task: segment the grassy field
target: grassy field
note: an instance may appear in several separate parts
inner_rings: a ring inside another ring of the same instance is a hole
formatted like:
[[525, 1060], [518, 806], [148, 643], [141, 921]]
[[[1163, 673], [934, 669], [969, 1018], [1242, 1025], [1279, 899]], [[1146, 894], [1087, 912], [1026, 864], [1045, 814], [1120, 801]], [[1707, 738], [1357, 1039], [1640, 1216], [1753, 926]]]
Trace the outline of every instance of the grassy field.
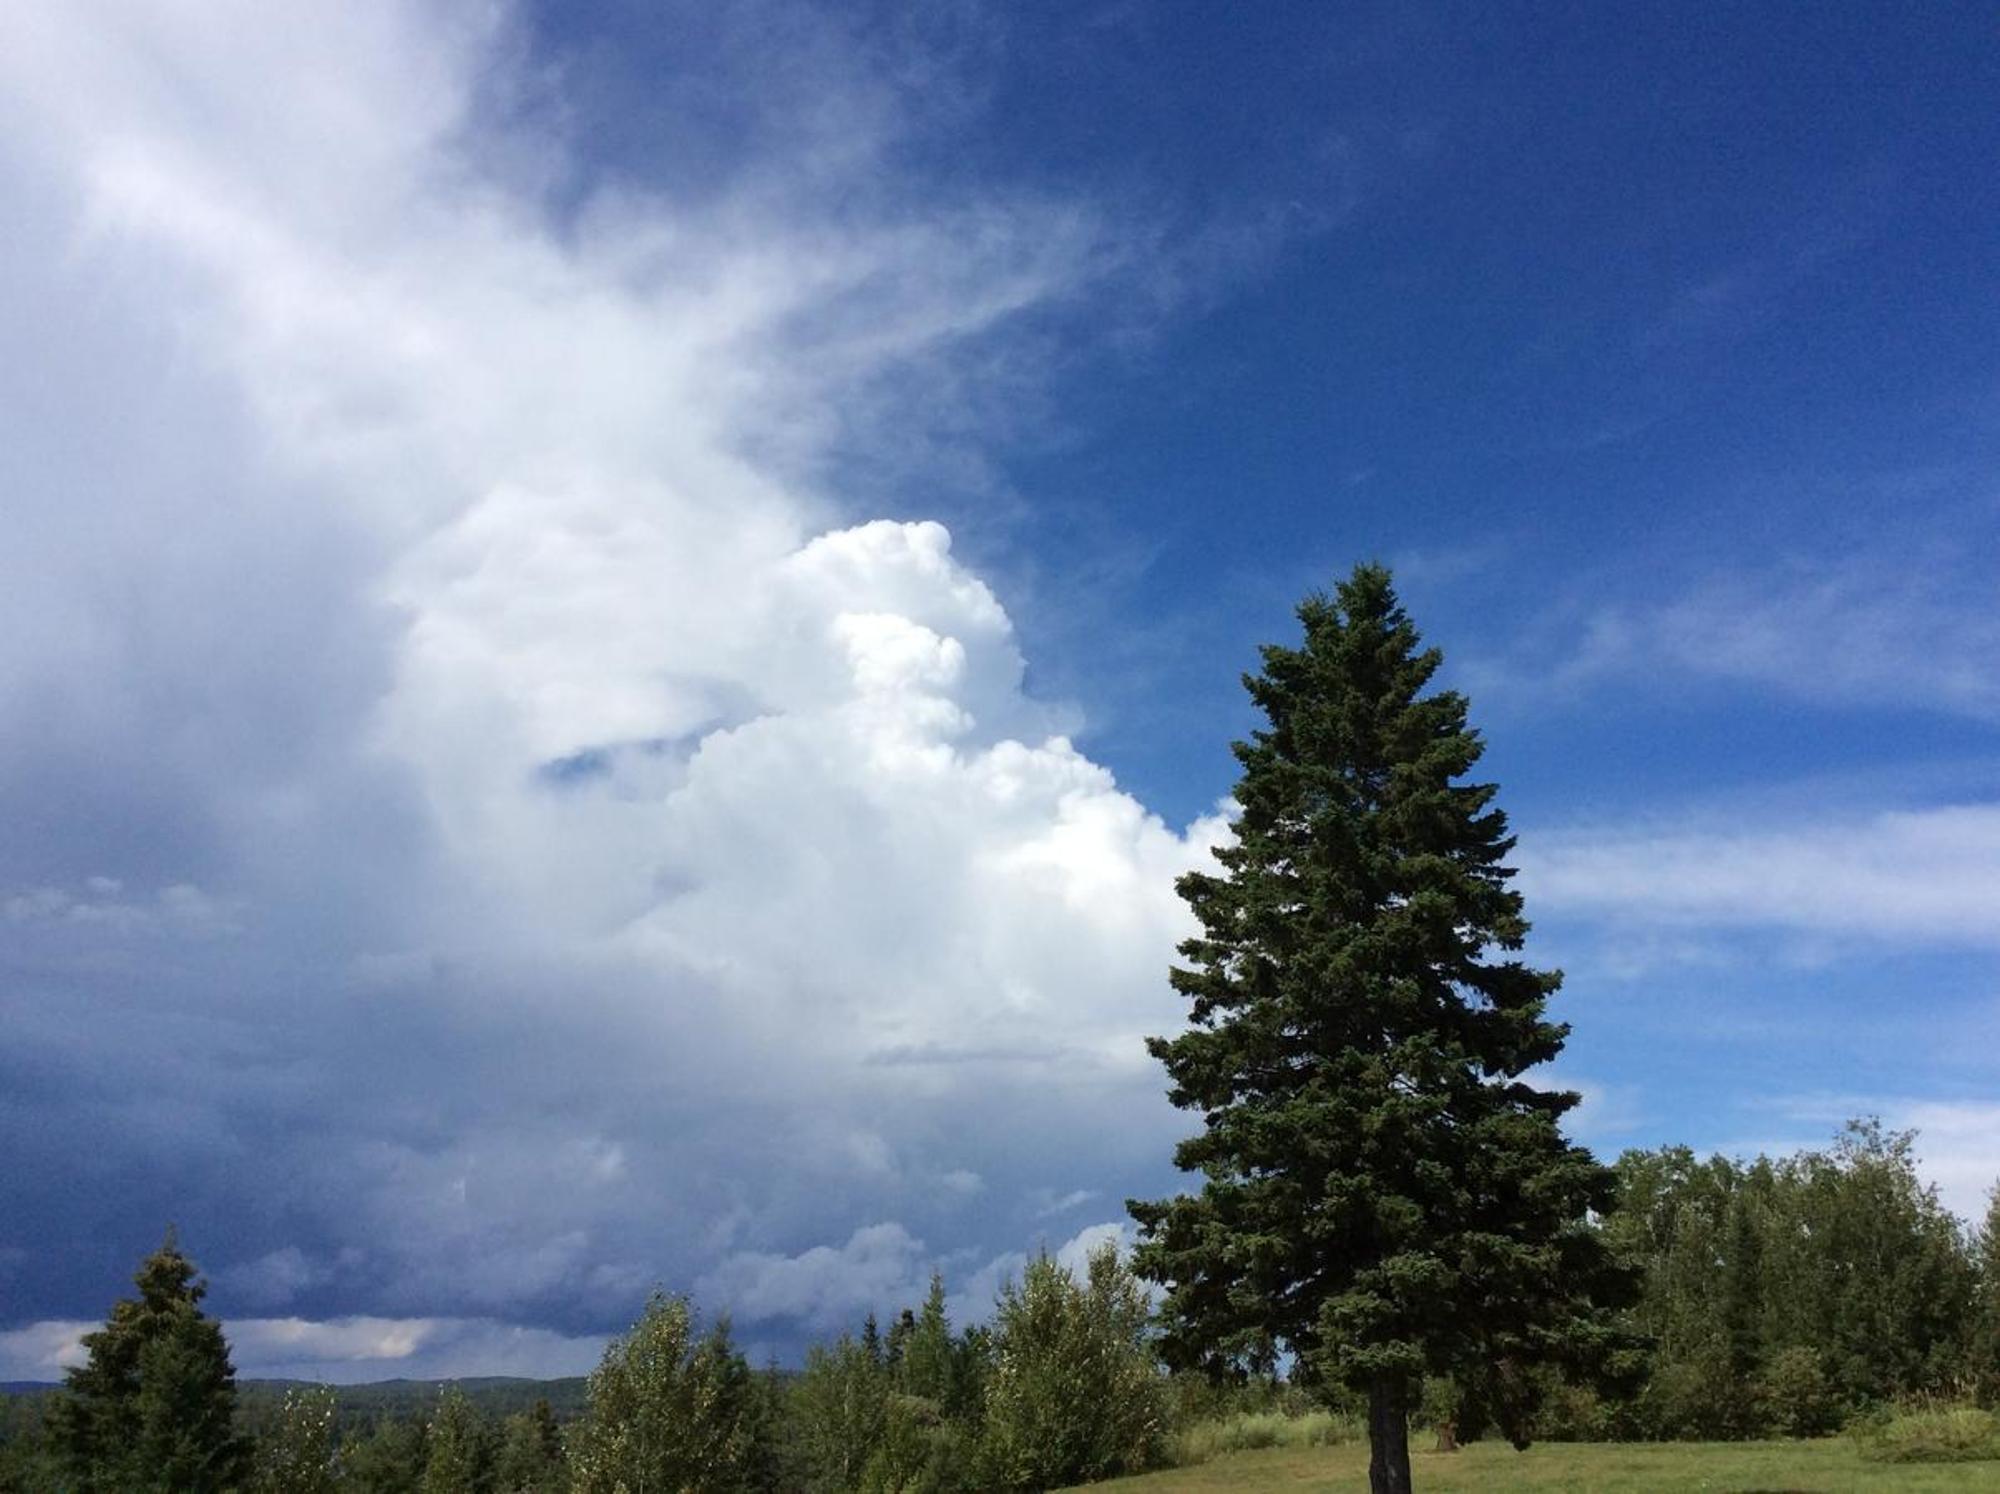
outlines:
[[[2000, 1490], [2000, 1462], [1947, 1465], [1893, 1465], [1863, 1462], [1846, 1437], [1804, 1442], [1672, 1444], [1539, 1444], [1520, 1454], [1503, 1443], [1482, 1442], [1448, 1455], [1412, 1449], [1415, 1494], [1557, 1494], [1653, 1494], [1657, 1491], [1700, 1490], [1734, 1494], [1799, 1494], [1805, 1491], [1880, 1491], [1884, 1494], [1929, 1494], [1933, 1491]], [[1367, 1446], [1352, 1444], [1332, 1447], [1274, 1448], [1219, 1455], [1207, 1463], [1093, 1486], [1141, 1494], [1217, 1494], [1221, 1491], [1351, 1491], [1367, 1489]]]

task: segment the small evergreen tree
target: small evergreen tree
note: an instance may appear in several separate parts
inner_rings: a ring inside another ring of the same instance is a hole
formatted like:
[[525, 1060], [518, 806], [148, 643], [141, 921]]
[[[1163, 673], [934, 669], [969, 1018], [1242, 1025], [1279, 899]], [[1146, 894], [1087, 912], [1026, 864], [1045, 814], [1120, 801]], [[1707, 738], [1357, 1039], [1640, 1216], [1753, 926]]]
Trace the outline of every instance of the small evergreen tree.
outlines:
[[949, 1386], [944, 1405], [946, 1416], [961, 1424], [976, 1427], [984, 1422], [986, 1392], [994, 1366], [995, 1349], [992, 1331], [986, 1325], [972, 1324], [958, 1336], [953, 1346]]
[[116, 1302], [104, 1327], [84, 1337], [88, 1362], [72, 1370], [52, 1416], [51, 1436], [74, 1487], [85, 1494], [169, 1494], [202, 1494], [239, 1488], [251, 1474], [248, 1442], [235, 1430], [235, 1377], [220, 1326], [198, 1309], [206, 1289], [193, 1262], [180, 1251], [171, 1228], [162, 1246], [143, 1261], [134, 1279], [140, 1295]]
[[879, 1368], [885, 1364], [886, 1357], [875, 1313], [870, 1310], [865, 1319], [861, 1340], [862, 1349], [872, 1364]]
[[425, 1421], [416, 1417], [384, 1416], [373, 1425], [367, 1436], [350, 1441], [343, 1446], [343, 1487], [364, 1494], [408, 1494], [422, 1484], [427, 1462]]
[[912, 1309], [906, 1308], [901, 1310], [891, 1325], [884, 1342], [884, 1354], [885, 1362], [900, 1384], [902, 1361], [910, 1338], [916, 1328], [915, 1314]]
[[1142, 1228], [1137, 1269], [1165, 1286], [1166, 1349], [1174, 1362], [1242, 1373], [1275, 1342], [1296, 1355], [1304, 1374], [1362, 1390], [1370, 1399], [1371, 1485], [1380, 1494], [1409, 1489], [1407, 1417], [1424, 1374], [1448, 1375], [1517, 1441], [1525, 1437], [1539, 1361], [1606, 1367], [1620, 1341], [1601, 1308], [1630, 1292], [1589, 1219], [1612, 1201], [1610, 1172], [1560, 1134], [1559, 1120], [1580, 1098], [1526, 1084], [1521, 1076], [1559, 1053], [1566, 1029], [1544, 1015], [1560, 977], [1493, 954], [1520, 950], [1528, 927], [1505, 860], [1513, 844], [1492, 786], [1461, 782], [1484, 750], [1457, 692], [1424, 693], [1441, 663], [1437, 650], [1424, 650], [1382, 567], [1360, 566], [1332, 597], [1313, 595], [1299, 607], [1303, 643], [1263, 649], [1263, 672], [1244, 681], [1267, 724], [1233, 749], [1242, 767], [1234, 843], [1217, 852], [1224, 874], [1190, 873], [1177, 886], [1201, 925], [1170, 978], [1192, 1005], [1189, 1030], [1148, 1044], [1168, 1069], [1173, 1103], [1202, 1113], [1205, 1130], [1178, 1147], [1177, 1164], [1206, 1175], [1200, 1194], [1131, 1206]]
[[560, 1430], [547, 1399], [538, 1399], [532, 1409], [506, 1417], [495, 1463], [494, 1484], [499, 1494], [556, 1494], [567, 1485]]
[[907, 1394], [928, 1400], [945, 1412], [951, 1399], [954, 1362], [953, 1339], [945, 1307], [945, 1286], [941, 1274], [933, 1274], [925, 1303], [905, 1336], [898, 1368], [900, 1388]]

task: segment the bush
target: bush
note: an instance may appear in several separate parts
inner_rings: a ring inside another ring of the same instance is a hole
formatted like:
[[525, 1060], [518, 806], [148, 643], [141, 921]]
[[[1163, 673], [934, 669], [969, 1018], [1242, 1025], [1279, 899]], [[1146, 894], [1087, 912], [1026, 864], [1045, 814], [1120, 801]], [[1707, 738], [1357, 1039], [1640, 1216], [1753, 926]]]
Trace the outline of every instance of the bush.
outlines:
[[1003, 1288], [995, 1320], [995, 1356], [987, 1391], [986, 1437], [982, 1452], [986, 1488], [1045, 1489], [1136, 1472], [1165, 1460], [1168, 1438], [1168, 1388], [1148, 1340], [1149, 1307], [1145, 1292], [1118, 1257], [1115, 1245], [1107, 1244], [1089, 1256], [1086, 1284], [1045, 1253], [1028, 1264], [1020, 1284]]
[[1538, 1441], [1563, 1442], [1593, 1442], [1617, 1440], [1620, 1429], [1617, 1408], [1593, 1388], [1556, 1377], [1548, 1387], [1531, 1421], [1532, 1436]]
[[860, 1494], [958, 1494], [979, 1489], [975, 1441], [962, 1427], [940, 1417], [936, 1403], [923, 1398], [898, 1395], [890, 1398], [880, 1438], [862, 1471], [858, 1486]]
[[1760, 1429], [1753, 1397], [1718, 1354], [1661, 1360], [1639, 1397], [1633, 1412], [1646, 1437], [1659, 1440], [1732, 1440], [1755, 1435]]
[[1759, 1377], [1755, 1391], [1768, 1429], [1779, 1436], [1802, 1438], [1824, 1435], [1838, 1430], [1842, 1420], [1842, 1407], [1817, 1351], [1807, 1346], [1792, 1346], [1775, 1355]]
[[1891, 1463], [1948, 1463], [2000, 1460], [2000, 1417], [1972, 1406], [1914, 1406], [1900, 1411], [1884, 1411], [1864, 1419], [1852, 1429], [1860, 1456], [1869, 1461]]

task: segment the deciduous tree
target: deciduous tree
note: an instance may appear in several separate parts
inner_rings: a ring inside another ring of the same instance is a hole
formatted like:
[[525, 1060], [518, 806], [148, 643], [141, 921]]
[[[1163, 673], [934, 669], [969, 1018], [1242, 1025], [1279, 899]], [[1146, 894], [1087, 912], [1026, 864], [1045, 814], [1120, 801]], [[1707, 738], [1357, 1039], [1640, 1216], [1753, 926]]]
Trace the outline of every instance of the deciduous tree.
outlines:
[[340, 1484], [334, 1441], [337, 1405], [334, 1392], [326, 1386], [288, 1389], [273, 1425], [261, 1439], [257, 1451], [257, 1489], [260, 1494], [331, 1494]]
[[743, 1490], [756, 1484], [761, 1466], [756, 1388], [750, 1368], [731, 1345], [726, 1322], [697, 1336], [691, 1307], [685, 1298], [657, 1295], [630, 1333], [610, 1346], [589, 1382], [589, 1410], [574, 1430], [570, 1454], [572, 1487], [576, 1494], [613, 1494], [619, 1490], [662, 1489]]
[[1168, 1421], [1167, 1389], [1149, 1333], [1151, 1313], [1143, 1288], [1120, 1260], [1115, 1245], [1107, 1242], [1089, 1255], [1084, 1282], [1046, 1253], [1027, 1262], [1021, 1282], [1003, 1287], [994, 1322], [994, 1366], [986, 1388], [986, 1487], [1037, 1490], [1099, 1480], [1143, 1469], [1161, 1458]]

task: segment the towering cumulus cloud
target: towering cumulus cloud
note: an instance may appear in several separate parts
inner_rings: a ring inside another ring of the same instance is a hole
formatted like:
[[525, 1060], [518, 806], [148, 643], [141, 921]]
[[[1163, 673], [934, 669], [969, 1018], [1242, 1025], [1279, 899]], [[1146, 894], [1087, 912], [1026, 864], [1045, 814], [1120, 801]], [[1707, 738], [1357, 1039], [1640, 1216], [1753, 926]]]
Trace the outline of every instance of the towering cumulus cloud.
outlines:
[[1182, 922], [1170, 883], [1223, 827], [1165, 828], [1066, 740], [1063, 715], [1031, 697], [1008, 613], [935, 523], [876, 521], [827, 474], [907, 461], [914, 437], [974, 418], [972, 363], [1003, 365], [1017, 312], [1070, 304], [1116, 256], [1087, 211], [1041, 199], [893, 191], [885, 161], [903, 121], [863, 50], [816, 32], [815, 123], [785, 149], [658, 184], [599, 172], [518, 17], [381, 3], [317, 6], [18, 6], [0, 26], [6, 449], [0, 579], [0, 817], [6, 1134], [1, 1280], [23, 1318], [82, 1319], [170, 1214], [215, 1275], [221, 1309], [261, 1321], [503, 1321], [573, 1335], [618, 1326], [654, 1280], [733, 1293], [774, 1342], [836, 1305], [914, 1292], [933, 1262], [971, 1278], [1040, 1233], [1056, 1245], [1093, 1223], [1050, 1211], [1154, 1164], [1171, 1127], [1137, 1038], [1174, 1020], [1161, 972]]

